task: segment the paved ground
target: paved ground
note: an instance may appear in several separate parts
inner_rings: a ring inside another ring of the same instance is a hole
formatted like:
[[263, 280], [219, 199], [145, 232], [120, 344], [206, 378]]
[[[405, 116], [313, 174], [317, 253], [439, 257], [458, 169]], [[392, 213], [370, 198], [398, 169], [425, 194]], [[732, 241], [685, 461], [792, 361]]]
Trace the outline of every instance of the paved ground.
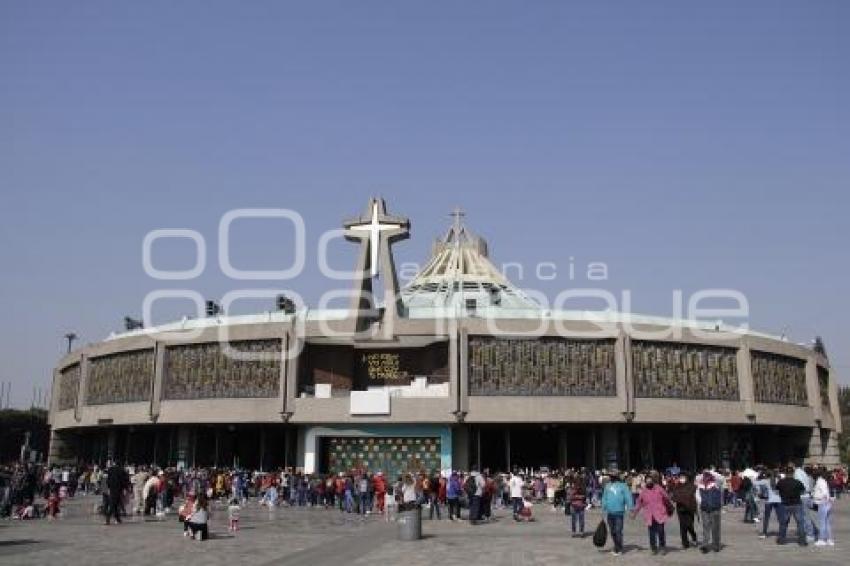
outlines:
[[[243, 512], [241, 530], [233, 536], [226, 530], [226, 510], [214, 507], [210, 541], [197, 542], [184, 539], [174, 515], [163, 521], [134, 518], [119, 526], [105, 526], [92, 512], [96, 499], [91, 497], [76, 500], [66, 507], [65, 517], [55, 521], [0, 521], [0, 562], [3, 566], [84, 565], [154, 566], [200, 564], [206, 566], [229, 565], [302, 565], [317, 566], [343, 564], [350, 566], [399, 565], [458, 565], [519, 566], [567, 564], [706, 564], [731, 563], [812, 564], [847, 564], [850, 560], [850, 498], [841, 499], [835, 510], [836, 547], [799, 547], [795, 544], [776, 546], [774, 538], [760, 540], [753, 525], [742, 524], [740, 510], [730, 510], [723, 516], [724, 549], [719, 555], [681, 549], [675, 519], [667, 527], [669, 554], [655, 557], [649, 553], [645, 529], [639, 521], [626, 520], [626, 555], [617, 558], [594, 547], [590, 538], [572, 539], [564, 515], [546, 506], [535, 506], [536, 523], [515, 524], [507, 511], [497, 509], [495, 522], [476, 526], [445, 521], [423, 521], [424, 540], [413, 542], [396, 541], [396, 525], [374, 515], [363, 519], [333, 510], [281, 508], [272, 513], [251, 503]], [[601, 518], [597, 510], [590, 510], [587, 522], [589, 532]]]

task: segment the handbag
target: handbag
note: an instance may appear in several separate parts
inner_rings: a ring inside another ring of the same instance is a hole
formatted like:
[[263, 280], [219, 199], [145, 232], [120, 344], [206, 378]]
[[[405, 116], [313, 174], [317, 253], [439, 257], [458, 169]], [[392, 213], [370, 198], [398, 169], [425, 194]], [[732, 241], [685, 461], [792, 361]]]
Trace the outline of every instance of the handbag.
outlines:
[[595, 547], [601, 548], [604, 547], [607, 541], [607, 537], [608, 533], [607, 524], [603, 518], [598, 525], [596, 529], [592, 538], [592, 541]]
[[672, 516], [675, 512], [675, 506], [669, 498], [665, 497], [664, 500], [665, 509], [668, 516]]

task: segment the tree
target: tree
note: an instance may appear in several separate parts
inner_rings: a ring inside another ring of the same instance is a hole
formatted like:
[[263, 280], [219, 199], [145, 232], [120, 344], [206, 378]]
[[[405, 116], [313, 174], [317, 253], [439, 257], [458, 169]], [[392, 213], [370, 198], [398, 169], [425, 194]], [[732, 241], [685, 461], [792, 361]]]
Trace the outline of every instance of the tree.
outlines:
[[841, 416], [845, 418], [850, 417], [850, 386], [840, 386], [838, 389], [838, 403], [839, 409]]
[[50, 431], [47, 422], [47, 411], [36, 408], [26, 410], [6, 409], [0, 410], [0, 464], [9, 464], [17, 461], [20, 456], [20, 449], [25, 437], [26, 433], [30, 433], [30, 448], [37, 451], [45, 458], [48, 445]]

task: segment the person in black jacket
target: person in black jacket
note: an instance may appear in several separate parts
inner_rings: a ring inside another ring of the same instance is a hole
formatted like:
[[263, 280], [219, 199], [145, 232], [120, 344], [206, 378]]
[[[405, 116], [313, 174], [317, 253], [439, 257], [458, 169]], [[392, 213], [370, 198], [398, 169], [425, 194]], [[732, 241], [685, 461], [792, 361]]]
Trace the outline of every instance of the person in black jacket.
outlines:
[[799, 546], [807, 546], [804, 522], [804, 511], [801, 502], [801, 496], [805, 491], [805, 486], [798, 480], [793, 477], [793, 469], [789, 468], [776, 484], [776, 490], [779, 494], [781, 499], [780, 512], [780, 525], [779, 534], [777, 538], [777, 544], [784, 544], [786, 540], [787, 530], [792, 514], [795, 519]]
[[130, 486], [129, 476], [125, 470], [116, 464], [112, 463], [108, 468], [107, 473], [106, 486], [108, 493], [105, 498], [104, 512], [107, 526], [113, 517], [117, 523], [121, 524], [121, 512], [122, 500], [125, 492]]
[[683, 548], [688, 549], [691, 545], [698, 546], [697, 536], [694, 527], [694, 519], [697, 511], [696, 490], [696, 486], [686, 473], [681, 473], [675, 483], [673, 483], [669, 490], [672, 500], [676, 503], [676, 511], [680, 530], [680, 534]]

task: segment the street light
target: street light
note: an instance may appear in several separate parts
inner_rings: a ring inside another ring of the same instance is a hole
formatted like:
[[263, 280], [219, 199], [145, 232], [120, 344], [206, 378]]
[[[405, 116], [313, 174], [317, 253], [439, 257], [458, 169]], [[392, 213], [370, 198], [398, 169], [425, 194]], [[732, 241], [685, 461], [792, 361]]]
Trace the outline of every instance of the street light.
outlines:
[[67, 347], [67, 351], [69, 354], [72, 350], [72, 346], [73, 342], [79, 337], [73, 332], [70, 332], [64, 335], [66, 339], [68, 344]]

